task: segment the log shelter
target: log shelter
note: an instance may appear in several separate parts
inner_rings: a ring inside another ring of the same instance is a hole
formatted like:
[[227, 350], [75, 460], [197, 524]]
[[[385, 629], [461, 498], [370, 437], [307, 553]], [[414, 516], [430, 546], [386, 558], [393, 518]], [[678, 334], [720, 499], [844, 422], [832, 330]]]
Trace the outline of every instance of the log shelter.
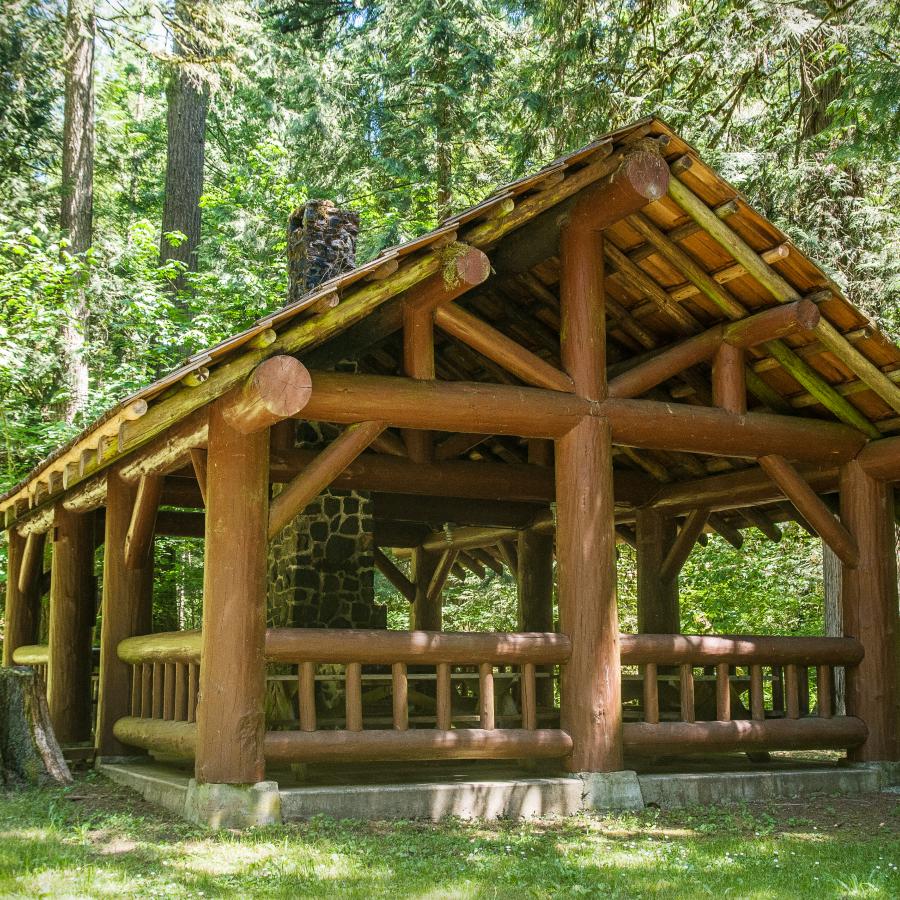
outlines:
[[[9, 547], [4, 661], [46, 665], [50, 712], [61, 742], [92, 740], [100, 758], [150, 753], [192, 759], [198, 783], [257, 784], [277, 765], [446, 759], [548, 759], [569, 772], [616, 772], [633, 756], [766, 749], [842, 749], [857, 761], [898, 761], [898, 607], [894, 485], [900, 478], [900, 351], [842, 295], [840, 288], [660, 120], [650, 117], [602, 137], [443, 222], [437, 229], [326, 282], [120, 403], [0, 498]], [[843, 637], [688, 636], [680, 633], [677, 577], [694, 544], [715, 532], [738, 548], [750, 526], [777, 540], [784, 520], [796, 520], [823, 540], [842, 563]], [[376, 566], [411, 605], [412, 631], [265, 627], [267, 542], [329, 486], [372, 493]], [[149, 633], [156, 534], [205, 537], [202, 629], [196, 632]], [[520, 591], [518, 633], [448, 633], [441, 630], [441, 594], [447, 579], [488, 568], [512, 570]], [[616, 599], [616, 543], [637, 547], [639, 634], [620, 634]], [[93, 552], [104, 544], [96, 723], [91, 725], [91, 630], [95, 617]], [[341, 431], [321, 449], [294, 448], [278, 431], [294, 421], [329, 423]], [[52, 546], [48, 647], [37, 646], [45, 544]], [[288, 723], [266, 721], [267, 684], [280, 680], [291, 709]], [[341, 710], [323, 710], [320, 684], [338, 679]], [[837, 666], [846, 670], [846, 712], [838, 715], [832, 683]]]

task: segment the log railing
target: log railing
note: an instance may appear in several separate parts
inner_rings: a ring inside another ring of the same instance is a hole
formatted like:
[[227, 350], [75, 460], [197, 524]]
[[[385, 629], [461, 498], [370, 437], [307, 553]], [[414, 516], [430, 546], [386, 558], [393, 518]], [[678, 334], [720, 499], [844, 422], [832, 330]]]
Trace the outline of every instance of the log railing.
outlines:
[[198, 698], [200, 651], [200, 631], [195, 631], [163, 633], [132, 638], [119, 643], [118, 656], [132, 667], [131, 686], [131, 717], [138, 719], [154, 719], [172, 722], [195, 723]]
[[12, 657], [14, 664], [19, 665], [31, 666], [42, 679], [46, 688], [47, 676], [47, 668], [49, 656], [49, 647], [46, 645], [26, 645], [16, 648], [13, 652]]
[[[858, 665], [864, 653], [861, 645], [853, 638], [658, 635], [645, 634], [621, 636], [621, 658], [623, 666], [641, 666], [643, 687], [640, 709], [641, 721], [625, 721], [623, 738], [626, 751], [641, 754], [739, 750], [840, 749], [861, 745], [868, 732], [859, 718], [834, 715], [833, 667]], [[809, 669], [815, 669], [816, 707], [811, 713]]]
[[[389, 760], [460, 758], [516, 758], [563, 757], [571, 748], [571, 738], [559, 729], [539, 728], [538, 691], [539, 667], [565, 663], [571, 646], [567, 636], [547, 633], [457, 633], [306, 629], [276, 629], [268, 631], [265, 656], [271, 662], [296, 667], [299, 729], [267, 732], [265, 747], [267, 761], [286, 762]], [[316, 706], [316, 673], [319, 668], [343, 666], [343, 729], [322, 729]], [[390, 684], [390, 728], [365, 726], [383, 724], [382, 717], [365, 715], [363, 686], [364, 668], [381, 667], [383, 671], [369, 674]], [[518, 680], [520, 706], [515, 716], [501, 715], [496, 706], [496, 681]], [[477, 682], [477, 713], [461, 717], [454, 707], [454, 687], [462, 682]], [[415, 685], [417, 693], [433, 700], [434, 716], [410, 717], [410, 683]], [[512, 727], [500, 727], [513, 718]]]
[[[571, 748], [570, 737], [562, 730], [538, 727], [544, 715], [538, 710], [539, 680], [550, 676], [537, 670], [567, 661], [571, 645], [564, 634], [492, 633], [488, 634], [310, 629], [271, 629], [266, 636], [266, 661], [294, 673], [270, 675], [270, 684], [297, 680], [296, 729], [267, 731], [264, 751], [269, 762], [293, 762], [402, 759], [563, 757]], [[196, 745], [196, 711], [201, 639], [198, 631], [132, 637], [119, 645], [119, 657], [132, 666], [132, 715], [116, 722], [115, 733], [125, 743], [182, 756], [192, 756]], [[337, 682], [344, 695], [343, 727], [334, 728], [334, 721], [321, 721], [316, 706], [316, 682]], [[384, 723], [364, 715], [363, 684], [390, 683], [390, 728], [365, 727]], [[518, 682], [519, 708], [513, 727], [505, 727], [511, 716], [495, 708], [495, 679]], [[478, 713], [476, 722], [454, 710], [453, 689], [460, 681], [477, 682]], [[433, 727], [420, 727], [429, 719], [409, 716], [410, 682], [423, 694], [433, 689]]]

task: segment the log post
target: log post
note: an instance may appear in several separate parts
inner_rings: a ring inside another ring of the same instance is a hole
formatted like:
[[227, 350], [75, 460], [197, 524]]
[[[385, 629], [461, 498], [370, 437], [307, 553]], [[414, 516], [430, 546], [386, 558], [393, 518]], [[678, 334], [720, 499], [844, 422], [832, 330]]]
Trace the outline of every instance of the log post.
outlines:
[[61, 744], [83, 742], [91, 737], [91, 719], [92, 629], [95, 616], [95, 584], [93, 565], [95, 544], [93, 515], [72, 513], [59, 504], [55, 509], [51, 578], [48, 653], [48, 702], [51, 719], [57, 738]]
[[856, 540], [859, 552], [859, 566], [851, 567], [844, 563], [842, 571], [842, 604], [845, 635], [855, 637], [863, 646], [865, 654], [858, 666], [848, 668], [846, 674], [846, 712], [863, 720], [868, 728], [868, 737], [864, 743], [850, 752], [851, 758], [860, 761], [894, 761], [900, 759], [900, 738], [897, 707], [898, 699], [898, 594], [893, 492], [890, 485], [876, 479], [866, 473], [859, 461], [854, 460], [842, 467], [840, 485], [841, 520]]
[[[26, 540], [14, 527], [8, 530], [8, 554], [5, 617], [5, 631], [3, 649], [3, 666], [13, 666], [13, 653], [18, 647], [37, 644], [40, 612], [40, 578], [34, 578], [22, 589], [19, 584], [25, 548]], [[43, 535], [40, 542], [43, 546]]]
[[118, 658], [118, 644], [125, 639], [150, 633], [152, 610], [153, 556], [149, 554], [137, 568], [129, 568], [126, 560], [125, 543], [138, 493], [136, 486], [123, 481], [114, 471], [108, 474], [105, 534], [97, 721], [95, 743], [99, 757], [123, 755], [136, 752], [120, 742], [112, 732], [116, 721], [129, 715], [131, 666]]
[[[567, 765], [572, 772], [611, 771], [622, 769], [622, 718], [618, 620], [617, 616], [614, 511], [611, 428], [606, 418], [586, 415], [556, 443], [557, 554], [560, 631], [570, 636], [573, 651], [561, 677], [561, 724], [574, 743]], [[577, 395], [589, 401], [603, 401], [607, 394], [605, 336], [603, 238], [591, 223], [590, 210], [585, 212], [578, 206], [563, 229], [560, 241], [561, 356], [564, 370], [572, 377]]]
[[678, 578], [663, 580], [661, 573], [663, 563], [675, 542], [676, 528], [674, 519], [652, 508], [636, 509], [637, 563], [637, 605], [638, 629], [639, 633], [662, 634], [680, 633], [680, 619]]
[[415, 597], [412, 607], [411, 630], [441, 631], [442, 626], [442, 600], [440, 592], [435, 596], [429, 596], [429, 588], [442, 554], [427, 551], [419, 547], [413, 550], [411, 561], [411, 577], [415, 587]]
[[204, 588], [200, 679], [200, 700], [197, 711], [197, 741], [195, 775], [199, 782], [248, 784], [262, 781], [265, 771], [263, 752], [265, 669], [266, 532], [268, 518], [269, 428], [246, 434], [230, 426], [224, 415], [228, 397], [210, 407], [207, 470]]

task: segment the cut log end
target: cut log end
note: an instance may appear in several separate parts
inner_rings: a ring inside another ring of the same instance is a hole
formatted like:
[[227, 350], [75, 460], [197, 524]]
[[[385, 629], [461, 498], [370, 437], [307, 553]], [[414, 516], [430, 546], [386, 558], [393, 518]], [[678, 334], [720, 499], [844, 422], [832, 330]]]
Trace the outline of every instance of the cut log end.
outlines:
[[312, 381], [308, 371], [299, 360], [284, 354], [268, 358], [258, 366], [244, 385], [240, 387], [224, 401], [223, 416], [230, 426], [241, 433], [248, 434], [295, 415], [305, 407], [311, 395]]
[[490, 261], [486, 254], [474, 247], [469, 247], [466, 251], [454, 257], [448, 268], [447, 279], [453, 286], [460, 284], [473, 286], [484, 282], [490, 274]]
[[627, 156], [616, 180], [623, 178], [636, 193], [650, 202], [657, 200], [664, 196], [668, 190], [669, 170], [664, 158], [658, 153], [641, 150]]

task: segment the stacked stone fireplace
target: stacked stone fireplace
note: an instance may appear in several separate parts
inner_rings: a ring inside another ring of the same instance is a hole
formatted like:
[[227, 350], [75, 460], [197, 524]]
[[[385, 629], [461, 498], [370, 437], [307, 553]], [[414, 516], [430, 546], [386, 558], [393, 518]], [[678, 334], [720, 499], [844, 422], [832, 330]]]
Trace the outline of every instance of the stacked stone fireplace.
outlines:
[[[386, 628], [386, 608], [374, 601], [374, 534], [372, 498], [364, 492], [327, 489], [271, 542], [269, 550], [268, 615], [270, 626]], [[325, 281], [354, 267], [358, 217], [354, 212], [337, 209], [329, 200], [311, 200], [291, 214], [288, 231], [289, 302], [294, 302]], [[298, 422], [282, 439], [304, 449], [320, 449], [332, 440], [339, 429], [324, 423]], [[352, 362], [336, 366], [340, 369], [353, 368]]]

